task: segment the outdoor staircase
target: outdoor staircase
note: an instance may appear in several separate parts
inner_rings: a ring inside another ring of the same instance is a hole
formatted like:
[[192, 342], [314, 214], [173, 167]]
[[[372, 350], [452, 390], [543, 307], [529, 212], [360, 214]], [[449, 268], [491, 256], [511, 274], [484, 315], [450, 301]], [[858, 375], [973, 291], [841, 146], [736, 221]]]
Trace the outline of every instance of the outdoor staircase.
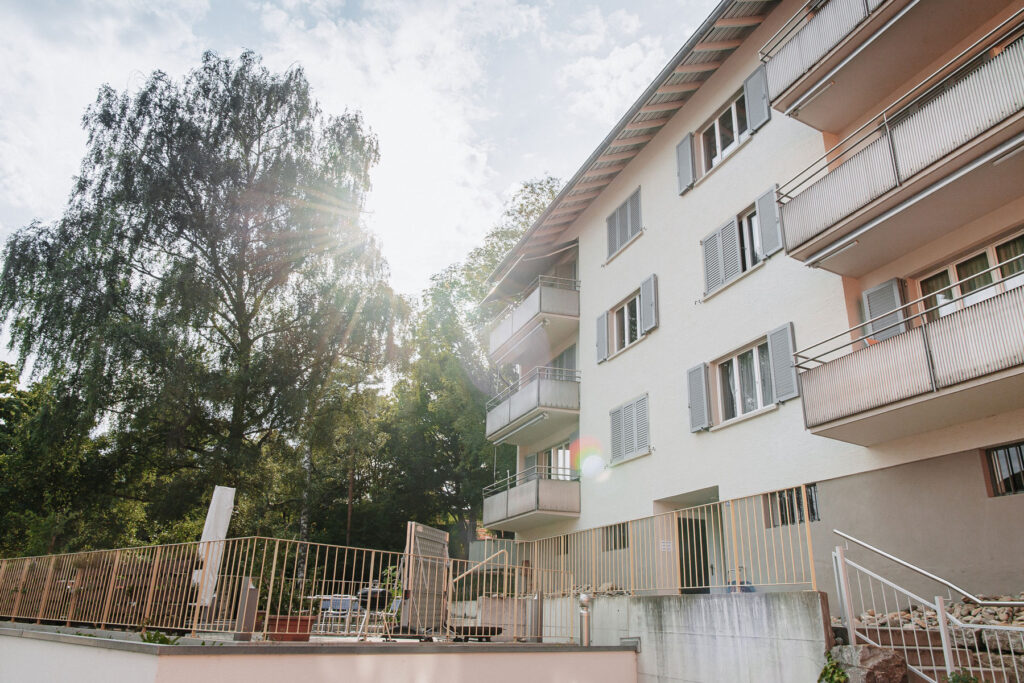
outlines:
[[[896, 653], [904, 657], [908, 665], [908, 679], [910, 683], [924, 682], [930, 680], [918, 676], [910, 667], [918, 669], [934, 680], [942, 680], [946, 674], [945, 660], [942, 648], [941, 636], [938, 630], [910, 630], [859, 626], [857, 630], [858, 636], [864, 636], [884, 647], [893, 649]], [[971, 674], [985, 683], [1017, 683], [1018, 679], [1013, 673], [1004, 673], [1001, 667], [997, 669], [992, 667], [989, 658], [1003, 656], [998, 654], [975, 650], [962, 646], [951, 648], [952, 659], [962, 664], [965, 670], [969, 661]]]

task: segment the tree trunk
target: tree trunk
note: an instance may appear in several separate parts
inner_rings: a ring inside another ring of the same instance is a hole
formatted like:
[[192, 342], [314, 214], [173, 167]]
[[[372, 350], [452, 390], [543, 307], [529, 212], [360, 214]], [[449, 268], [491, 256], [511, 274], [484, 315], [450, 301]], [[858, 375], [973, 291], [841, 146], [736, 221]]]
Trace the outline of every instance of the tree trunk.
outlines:
[[305, 556], [308, 549], [310, 517], [310, 494], [312, 467], [312, 447], [307, 445], [303, 455], [302, 465], [304, 472], [304, 483], [301, 498], [301, 505], [299, 525], [299, 540], [297, 560], [297, 578], [304, 579], [305, 563]]
[[347, 513], [346, 536], [346, 546], [351, 546], [351, 534], [354, 490], [355, 474], [354, 462], [355, 458], [354, 454], [350, 454], [349, 463], [348, 492], [347, 499]]

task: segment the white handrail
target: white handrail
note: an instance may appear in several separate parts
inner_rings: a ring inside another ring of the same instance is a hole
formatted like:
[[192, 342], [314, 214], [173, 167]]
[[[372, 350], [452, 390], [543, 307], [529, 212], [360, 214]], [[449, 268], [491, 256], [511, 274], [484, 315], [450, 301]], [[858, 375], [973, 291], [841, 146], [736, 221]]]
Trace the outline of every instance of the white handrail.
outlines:
[[1011, 606], [1015, 607], [1024, 606], [1024, 601], [999, 601], [983, 600], [949, 581], [916, 566], [837, 529], [833, 529], [833, 533], [841, 537], [919, 574], [945, 586], [951, 590], [957, 592], [972, 602], [983, 607], [990, 607]]

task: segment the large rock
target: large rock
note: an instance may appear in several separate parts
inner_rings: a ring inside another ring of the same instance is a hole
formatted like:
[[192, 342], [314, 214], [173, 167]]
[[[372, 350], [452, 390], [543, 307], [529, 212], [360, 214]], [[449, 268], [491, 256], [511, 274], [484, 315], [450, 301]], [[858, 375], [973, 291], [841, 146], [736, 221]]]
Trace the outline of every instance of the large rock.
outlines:
[[845, 645], [834, 647], [831, 651], [832, 657], [839, 663], [849, 676], [849, 683], [905, 683], [907, 679], [907, 667], [904, 659], [893, 651], [871, 645]]

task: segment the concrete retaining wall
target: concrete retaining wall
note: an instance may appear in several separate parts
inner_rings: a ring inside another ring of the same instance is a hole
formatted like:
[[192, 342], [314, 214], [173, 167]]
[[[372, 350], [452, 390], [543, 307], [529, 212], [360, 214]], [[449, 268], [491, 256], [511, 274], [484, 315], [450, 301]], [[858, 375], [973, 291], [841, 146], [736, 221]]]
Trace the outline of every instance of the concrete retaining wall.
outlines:
[[[827, 633], [822, 594], [810, 591], [718, 595], [630, 596], [597, 596], [592, 607], [592, 641], [594, 645], [619, 645], [623, 638], [639, 637], [638, 680], [643, 682], [664, 681], [688, 681], [708, 683], [795, 683], [816, 680], [824, 663]], [[565, 614], [565, 605], [559, 609], [550, 599], [545, 606], [545, 629], [556, 628], [555, 614]]]

